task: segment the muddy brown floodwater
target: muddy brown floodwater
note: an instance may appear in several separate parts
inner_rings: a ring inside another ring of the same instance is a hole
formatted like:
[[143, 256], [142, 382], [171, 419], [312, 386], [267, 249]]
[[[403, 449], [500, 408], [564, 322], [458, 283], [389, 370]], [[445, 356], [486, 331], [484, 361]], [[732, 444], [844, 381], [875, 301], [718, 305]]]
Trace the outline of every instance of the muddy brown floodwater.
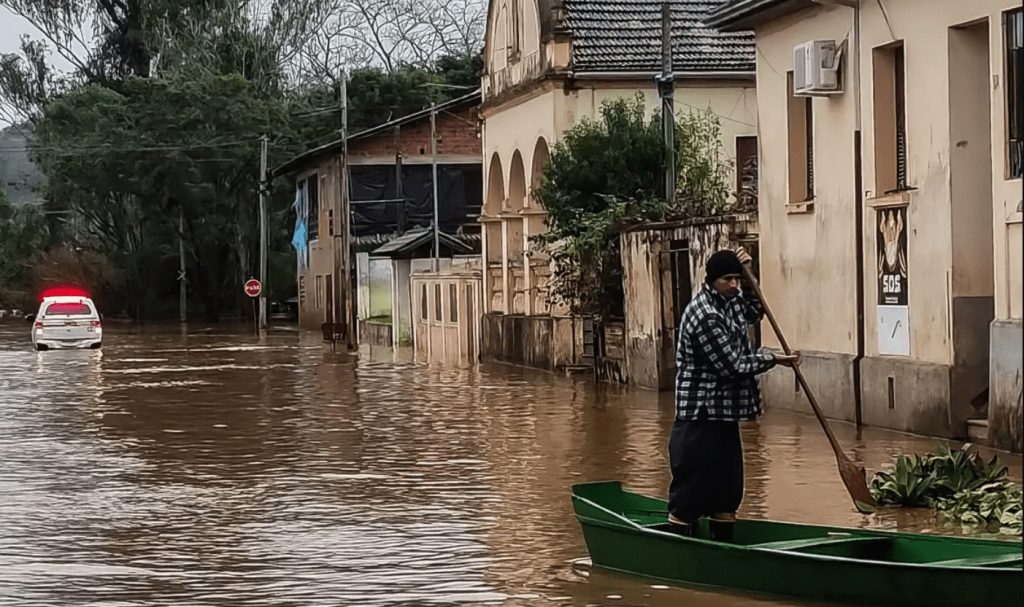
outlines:
[[[103, 351], [31, 351], [27, 323], [0, 322], [0, 603], [12, 607], [52, 605], [301, 606], [324, 605], [680, 606], [807, 605], [665, 586], [591, 569], [569, 496], [571, 483], [619, 478], [630, 488], [661, 497], [668, 486], [666, 442], [673, 415], [671, 397], [498, 365], [453, 369], [415, 364], [405, 352], [364, 351], [360, 357], [332, 353], [315, 336], [277, 329], [263, 343], [243, 329], [189, 327], [107, 328]], [[927, 511], [894, 511], [863, 517], [852, 508], [824, 435], [813, 416], [770, 409], [759, 421], [744, 426], [747, 488], [740, 516], [833, 525], [883, 527], [934, 533], [962, 533], [961, 527], [944, 527]], [[846, 450], [873, 471], [891, 464], [896, 454], [929, 451], [936, 440], [836, 423], [835, 430]], [[1015, 480], [1021, 482], [1021, 457], [1002, 454]]]

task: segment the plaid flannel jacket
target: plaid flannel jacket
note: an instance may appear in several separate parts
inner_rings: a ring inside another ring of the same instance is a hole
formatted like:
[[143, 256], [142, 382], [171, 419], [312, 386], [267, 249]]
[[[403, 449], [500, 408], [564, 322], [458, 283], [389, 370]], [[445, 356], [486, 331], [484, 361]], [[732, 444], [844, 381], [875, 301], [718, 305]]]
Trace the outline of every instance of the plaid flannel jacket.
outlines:
[[753, 419], [761, 413], [760, 392], [755, 376], [765, 372], [775, 366], [774, 356], [766, 349], [756, 353], [748, 340], [747, 327], [763, 319], [764, 311], [756, 298], [747, 298], [742, 293], [728, 300], [709, 287], [705, 287], [687, 306], [682, 316], [678, 333], [676, 361], [676, 418], [681, 419], [696, 419], [701, 407], [706, 408], [708, 419], [726, 421]]

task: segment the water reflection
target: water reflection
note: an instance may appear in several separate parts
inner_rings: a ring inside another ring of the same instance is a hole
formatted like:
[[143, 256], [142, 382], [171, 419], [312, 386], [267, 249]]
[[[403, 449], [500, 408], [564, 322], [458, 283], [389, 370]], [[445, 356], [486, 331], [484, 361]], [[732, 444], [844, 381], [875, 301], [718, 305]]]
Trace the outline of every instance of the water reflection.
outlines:
[[[576, 482], [621, 478], [631, 489], [662, 495], [668, 483], [666, 441], [672, 421], [672, 395], [630, 390], [497, 365], [468, 369], [416, 365], [407, 353], [381, 349], [355, 356], [325, 348], [316, 337], [276, 332], [261, 342], [246, 331], [110, 328], [103, 351], [32, 352], [22, 325], [0, 324], [0, 460], [0, 585], [5, 605], [320, 605], [498, 604], [503, 605], [747, 605], [765, 601], [705, 590], [683, 589], [592, 570], [580, 561], [587, 553], [571, 509], [569, 486]], [[929, 512], [895, 511], [864, 517], [852, 510], [830, 448], [814, 417], [776, 411], [743, 426], [747, 490], [742, 516], [849, 526], [895, 526], [901, 529], [956, 533], [959, 529], [939, 527]], [[889, 464], [896, 453], [929, 451], [936, 441], [838, 423], [834, 429], [840, 441], [872, 470]], [[1019, 483], [1020, 457], [1005, 458]]]

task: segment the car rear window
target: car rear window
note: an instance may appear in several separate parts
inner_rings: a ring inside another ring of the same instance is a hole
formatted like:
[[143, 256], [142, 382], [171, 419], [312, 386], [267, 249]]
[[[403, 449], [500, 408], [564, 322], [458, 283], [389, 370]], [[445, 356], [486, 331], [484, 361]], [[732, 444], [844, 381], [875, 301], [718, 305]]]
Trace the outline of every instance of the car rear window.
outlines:
[[53, 303], [48, 306], [45, 313], [47, 315], [91, 315], [91, 308], [85, 303]]

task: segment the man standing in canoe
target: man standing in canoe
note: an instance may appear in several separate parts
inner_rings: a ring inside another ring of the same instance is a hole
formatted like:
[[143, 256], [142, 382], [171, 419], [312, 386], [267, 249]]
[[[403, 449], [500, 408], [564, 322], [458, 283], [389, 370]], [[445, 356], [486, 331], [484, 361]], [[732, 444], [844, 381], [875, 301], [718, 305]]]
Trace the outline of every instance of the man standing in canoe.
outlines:
[[692, 535], [696, 520], [708, 515], [711, 539], [730, 542], [737, 511], [743, 496], [743, 460], [739, 421], [755, 419], [761, 412], [760, 392], [756, 377], [777, 365], [792, 366], [799, 364], [800, 354], [777, 355], [767, 350], [754, 351], [748, 337], [747, 327], [763, 319], [764, 311], [755, 295], [742, 293], [743, 265], [750, 263], [751, 257], [741, 248], [736, 252], [722, 249], [711, 256], [706, 265], [705, 286], [686, 307], [679, 326], [676, 360], [675, 404], [676, 416], [669, 443], [672, 478], [669, 494], [669, 521], [675, 531], [684, 535]]

